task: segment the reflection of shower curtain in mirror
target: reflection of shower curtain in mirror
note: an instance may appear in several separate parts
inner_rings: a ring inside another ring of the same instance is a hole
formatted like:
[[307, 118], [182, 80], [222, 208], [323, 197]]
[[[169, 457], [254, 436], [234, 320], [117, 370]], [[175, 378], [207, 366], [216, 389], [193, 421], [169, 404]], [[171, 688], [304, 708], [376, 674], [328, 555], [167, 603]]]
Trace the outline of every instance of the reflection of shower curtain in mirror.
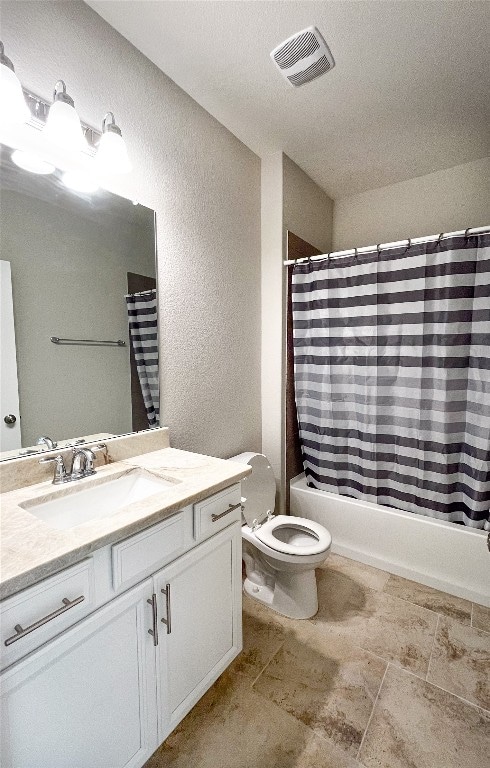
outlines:
[[131, 343], [133, 348], [142, 393], [148, 420], [149, 426], [159, 426], [159, 375], [157, 329], [157, 314], [156, 293], [155, 289], [140, 293], [130, 294], [126, 296]]

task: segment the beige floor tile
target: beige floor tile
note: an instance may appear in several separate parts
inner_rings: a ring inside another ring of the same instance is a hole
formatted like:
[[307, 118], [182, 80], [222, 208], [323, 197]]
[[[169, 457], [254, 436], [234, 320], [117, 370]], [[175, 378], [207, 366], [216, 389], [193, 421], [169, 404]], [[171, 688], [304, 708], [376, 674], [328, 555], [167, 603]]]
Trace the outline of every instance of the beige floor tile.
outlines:
[[437, 620], [437, 615], [428, 610], [382, 592], [372, 590], [362, 586], [359, 582], [343, 573], [336, 573], [324, 571], [319, 572], [318, 581], [320, 610], [311, 622], [324, 632], [336, 635], [356, 644], [369, 651], [424, 677], [427, 671]]
[[253, 609], [253, 606], [248, 606], [250, 610], [243, 610], [243, 650], [228, 670], [234, 674], [242, 674], [254, 680], [282, 645], [286, 634], [284, 628], [280, 625], [267, 620], [263, 613]]
[[231, 687], [226, 673], [201, 700], [146, 764], [145, 768], [363, 768], [355, 760], [324, 740], [294, 718], [247, 687]]
[[395, 575], [391, 575], [384, 588], [385, 592], [399, 598], [457, 620], [465, 624], [470, 624], [471, 620], [471, 615], [472, 603], [466, 600], [418, 583]]
[[472, 622], [472, 626], [490, 633], [490, 608], [474, 603], [473, 606]]
[[382, 590], [391, 575], [386, 571], [381, 570], [354, 560], [349, 559], [336, 554], [331, 553], [320, 570], [332, 571], [345, 574], [361, 585], [376, 590]]
[[474, 628], [465, 626], [456, 621], [440, 617], [433, 650], [430, 662], [427, 680], [490, 711], [490, 634]]
[[483, 768], [488, 765], [488, 757], [490, 753], [490, 721], [488, 713], [406, 672], [390, 665], [387, 672], [368, 728], [358, 758], [366, 768]]
[[288, 638], [254, 684], [253, 689], [269, 699], [320, 735], [352, 756], [356, 755], [386, 668], [385, 662], [353, 645], [332, 636], [322, 638], [315, 632], [300, 642], [295, 638]]

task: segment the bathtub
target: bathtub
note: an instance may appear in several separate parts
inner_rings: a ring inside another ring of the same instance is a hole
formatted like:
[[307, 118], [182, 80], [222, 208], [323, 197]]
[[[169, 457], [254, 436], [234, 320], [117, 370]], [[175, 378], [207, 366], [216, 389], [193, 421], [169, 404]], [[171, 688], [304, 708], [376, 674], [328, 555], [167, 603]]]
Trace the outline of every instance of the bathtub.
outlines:
[[487, 533], [482, 531], [372, 503], [309, 488], [303, 473], [290, 481], [291, 514], [310, 519], [323, 525], [331, 532], [333, 552], [404, 577], [490, 607], [490, 553], [487, 547]]

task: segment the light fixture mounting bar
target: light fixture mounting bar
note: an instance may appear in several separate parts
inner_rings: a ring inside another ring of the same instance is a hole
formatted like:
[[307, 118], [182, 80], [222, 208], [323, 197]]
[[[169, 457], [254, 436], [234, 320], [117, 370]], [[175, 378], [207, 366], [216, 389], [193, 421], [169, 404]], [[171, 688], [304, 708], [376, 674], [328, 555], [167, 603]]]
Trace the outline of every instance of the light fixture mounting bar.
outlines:
[[[30, 112], [31, 116], [27, 124], [38, 130], [42, 130], [46, 122], [51, 103], [34, 93], [24, 88], [23, 93]], [[100, 131], [81, 121], [81, 124], [87, 144], [87, 150], [83, 150], [93, 156], [97, 150], [97, 145], [102, 135]]]

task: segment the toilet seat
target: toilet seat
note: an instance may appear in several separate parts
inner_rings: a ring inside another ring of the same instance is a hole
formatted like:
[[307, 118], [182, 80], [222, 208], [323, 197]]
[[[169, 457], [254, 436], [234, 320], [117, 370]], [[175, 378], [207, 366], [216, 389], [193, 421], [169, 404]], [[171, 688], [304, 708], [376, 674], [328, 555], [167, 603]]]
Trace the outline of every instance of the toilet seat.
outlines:
[[[331, 535], [323, 526], [309, 519], [286, 515], [278, 515], [264, 523], [254, 531], [256, 538], [271, 549], [275, 551], [290, 555], [301, 556], [316, 555], [327, 551], [331, 545]], [[293, 531], [292, 539], [297, 532], [302, 543], [291, 543], [283, 540], [277, 536], [281, 529], [288, 529]], [[305, 536], [311, 539], [311, 543], [304, 540]]]

